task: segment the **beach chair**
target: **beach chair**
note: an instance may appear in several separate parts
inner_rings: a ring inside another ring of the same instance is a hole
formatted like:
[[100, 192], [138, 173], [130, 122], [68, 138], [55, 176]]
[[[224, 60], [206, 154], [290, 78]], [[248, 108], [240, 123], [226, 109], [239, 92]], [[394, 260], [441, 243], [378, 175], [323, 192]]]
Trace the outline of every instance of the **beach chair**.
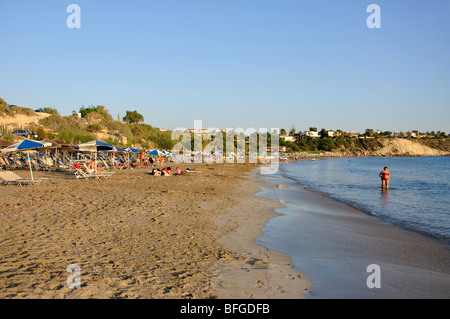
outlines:
[[4, 159], [7, 164], [7, 168], [10, 169], [15, 169], [20, 167], [19, 163], [16, 161], [11, 157], [5, 157]]
[[37, 162], [39, 166], [40, 166], [42, 170], [50, 170], [51, 166], [45, 163], [40, 159], [38, 157]]
[[98, 179], [102, 178], [107, 179], [112, 176], [115, 173], [113, 172], [97, 171], [97, 173], [88, 169], [85, 163], [81, 163], [84, 169], [76, 169], [75, 167], [75, 171], [74, 174], [77, 179], [85, 179], [94, 178]]
[[26, 185], [30, 186], [31, 185], [38, 184], [47, 179], [45, 178], [29, 179], [23, 178], [19, 176], [15, 173], [11, 171], [0, 171], [0, 179], [2, 180], [2, 184], [7, 185], [5, 186], [14, 185], [18, 185], [22, 187], [22, 185]]
[[0, 168], [5, 169], [7, 169], [9, 165], [3, 158], [3, 157], [0, 156]]
[[37, 161], [33, 159], [32, 158], [31, 163], [33, 167], [36, 171], [49, 171], [49, 168], [47, 167], [42, 166], [37, 163], [39, 162], [35, 162]]
[[116, 171], [101, 171], [97, 172], [98, 179], [99, 178], [108, 179], [116, 173]]
[[[75, 168], [74, 175], [77, 179], [78, 180], [83, 179], [96, 178], [98, 179], [99, 177], [94, 173], [90, 172], [80, 169]], [[86, 166], [85, 164], [84, 166]]]

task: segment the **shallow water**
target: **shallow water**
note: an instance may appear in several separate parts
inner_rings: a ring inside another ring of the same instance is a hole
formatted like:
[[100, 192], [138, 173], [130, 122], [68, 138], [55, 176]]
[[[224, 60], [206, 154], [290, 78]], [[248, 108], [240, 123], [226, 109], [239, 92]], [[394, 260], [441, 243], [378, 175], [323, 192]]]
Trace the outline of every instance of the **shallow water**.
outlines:
[[[440, 175], [429, 179], [415, 177], [410, 173], [422, 165], [448, 165], [448, 158], [379, 158], [354, 158], [321, 160], [282, 164], [279, 173], [274, 175], [260, 175], [261, 179], [275, 187], [262, 188], [257, 195], [280, 202], [285, 208], [274, 209], [281, 215], [268, 221], [263, 230], [265, 234], [255, 241], [265, 247], [291, 255], [294, 267], [311, 280], [313, 288], [306, 297], [314, 298], [450, 298], [450, 254], [448, 248], [448, 213], [443, 207], [448, 207], [448, 177], [448, 166], [438, 169]], [[382, 289], [368, 289], [367, 282], [368, 276], [367, 267], [373, 263], [381, 267]], [[378, 174], [384, 166], [389, 166], [392, 177], [392, 185], [389, 193], [381, 192]]]
[[[392, 158], [355, 158], [308, 160], [280, 165], [279, 175], [289, 178], [314, 191], [321, 193], [375, 215], [388, 222], [407, 229], [429, 235], [448, 242], [450, 241], [450, 157], [394, 157]], [[381, 183], [378, 174], [386, 165], [391, 174], [389, 191], [381, 190]]]

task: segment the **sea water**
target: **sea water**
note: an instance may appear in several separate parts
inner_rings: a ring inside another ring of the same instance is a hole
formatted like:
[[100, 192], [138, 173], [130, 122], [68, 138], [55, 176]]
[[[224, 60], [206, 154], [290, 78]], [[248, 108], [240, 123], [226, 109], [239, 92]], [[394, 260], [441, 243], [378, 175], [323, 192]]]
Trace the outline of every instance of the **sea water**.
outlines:
[[[294, 267], [312, 281], [312, 288], [307, 298], [450, 298], [450, 255], [447, 247], [450, 241], [450, 157], [366, 157], [361, 158], [338, 158], [307, 160], [280, 164], [278, 172], [272, 175], [260, 175], [260, 179], [274, 186], [264, 188], [256, 195], [280, 202], [285, 207], [274, 210], [281, 215], [269, 220], [263, 230], [265, 234], [255, 241], [264, 247], [291, 255]], [[374, 222], [366, 225], [390, 224], [388, 228], [395, 233], [394, 229], [399, 228], [398, 234], [413, 232], [419, 233], [414, 239], [420, 241], [399, 245], [394, 241], [384, 240], [383, 234], [363, 227], [367, 220], [365, 214]], [[371, 263], [381, 266], [382, 289], [369, 289], [366, 282], [368, 276], [366, 269]], [[382, 189], [379, 174], [386, 165], [391, 175], [389, 191]], [[357, 209], [345, 209], [347, 205]]]
[[[355, 207], [366, 213], [375, 215], [387, 222], [403, 228], [431, 236], [450, 243], [450, 157], [361, 157], [359, 158], [337, 158], [306, 160], [281, 164], [278, 175], [297, 181], [304, 187]], [[381, 180], [378, 174], [387, 166], [391, 176], [388, 190], [381, 189]]]

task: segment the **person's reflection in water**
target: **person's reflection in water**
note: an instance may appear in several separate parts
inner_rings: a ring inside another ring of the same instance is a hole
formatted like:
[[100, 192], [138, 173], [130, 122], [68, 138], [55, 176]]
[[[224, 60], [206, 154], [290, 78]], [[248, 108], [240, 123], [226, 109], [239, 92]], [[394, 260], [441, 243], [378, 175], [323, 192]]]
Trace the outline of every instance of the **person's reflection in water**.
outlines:
[[385, 202], [383, 206], [386, 208], [388, 207], [389, 203], [389, 189], [381, 189], [381, 199]]

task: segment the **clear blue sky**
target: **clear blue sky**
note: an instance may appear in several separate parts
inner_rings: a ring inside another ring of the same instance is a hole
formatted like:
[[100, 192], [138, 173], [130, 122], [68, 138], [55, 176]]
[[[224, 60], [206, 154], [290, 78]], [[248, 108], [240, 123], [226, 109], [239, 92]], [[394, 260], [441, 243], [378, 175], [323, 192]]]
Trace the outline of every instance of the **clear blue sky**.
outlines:
[[[370, 0], [183, 0], [133, 1], [58, 0], [48, 1], [0, 0], [0, 96], [9, 103], [33, 108], [56, 107], [64, 116], [84, 105], [104, 105], [114, 117], [125, 115], [125, 110], [135, 110], [144, 115], [146, 123], [165, 129], [181, 127], [192, 128], [195, 119], [203, 119], [203, 128], [279, 128], [305, 130], [312, 126], [361, 132], [367, 128], [396, 131], [419, 130], [423, 131], [440, 130], [450, 132], [450, 1], [446, 0]], [[70, 29], [66, 26], [67, 6], [73, 2], [81, 7], [81, 29]], [[373, 2], [381, 7], [381, 29], [368, 29], [366, 7]]]

